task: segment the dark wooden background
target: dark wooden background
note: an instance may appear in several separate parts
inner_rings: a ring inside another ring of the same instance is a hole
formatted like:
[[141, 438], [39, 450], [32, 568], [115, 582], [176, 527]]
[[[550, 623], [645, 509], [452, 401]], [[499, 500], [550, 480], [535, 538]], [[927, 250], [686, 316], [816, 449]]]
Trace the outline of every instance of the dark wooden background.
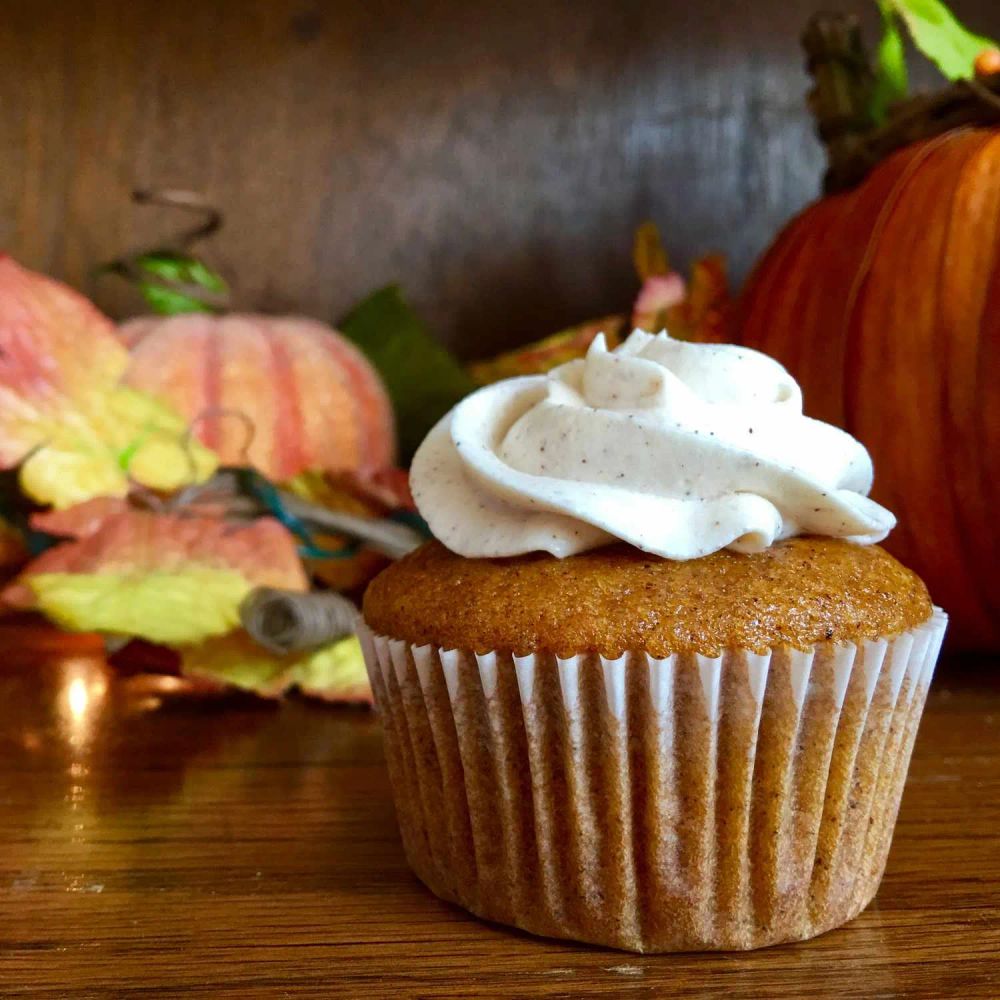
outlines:
[[[200, 189], [227, 211], [228, 223], [211, 254], [235, 278], [243, 305], [336, 318], [372, 287], [397, 279], [442, 337], [469, 358], [626, 305], [635, 289], [628, 255], [632, 229], [647, 216], [658, 220], [679, 263], [709, 249], [724, 249], [740, 277], [782, 221], [816, 193], [822, 158], [802, 102], [807, 85], [798, 44], [800, 29], [821, 0], [618, 0], [512, 0], [503, 4], [460, 0], [318, 2], [314, 0], [0, 0], [0, 244], [26, 263], [88, 287], [92, 265], [171, 231], [169, 215], [129, 205], [132, 187], [172, 185]], [[1000, 7], [995, 0], [953, 0], [956, 13], [983, 33], [1000, 34]], [[97, 300], [117, 315], [136, 307], [122, 289], [101, 286]], [[863, 12], [874, 22], [872, 0], [836, 0], [825, 5]]]

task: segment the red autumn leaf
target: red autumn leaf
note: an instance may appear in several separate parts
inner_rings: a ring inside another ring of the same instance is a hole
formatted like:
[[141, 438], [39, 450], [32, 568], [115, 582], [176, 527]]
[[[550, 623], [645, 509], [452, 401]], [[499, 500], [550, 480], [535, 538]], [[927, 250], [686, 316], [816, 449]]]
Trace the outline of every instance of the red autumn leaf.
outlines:
[[240, 526], [216, 519], [127, 510], [107, 517], [93, 533], [52, 548], [32, 562], [3, 596], [8, 603], [39, 609], [64, 627], [136, 636], [171, 645], [191, 643], [226, 634], [238, 625], [238, 605], [254, 586], [265, 586], [304, 591], [308, 584], [292, 537], [279, 522], [266, 518]]
[[48, 510], [35, 513], [31, 518], [31, 525], [35, 530], [59, 537], [80, 539], [93, 534], [111, 517], [125, 512], [130, 509], [126, 499], [117, 497], [97, 497], [62, 510]]
[[728, 323], [733, 302], [729, 286], [725, 258], [720, 254], [710, 254], [696, 261], [693, 266], [686, 300], [679, 309], [682, 334], [686, 331], [689, 339], [701, 342], [721, 343], [728, 339]]
[[27, 561], [28, 555], [24, 542], [19, 532], [0, 516], [0, 574], [9, 574]]

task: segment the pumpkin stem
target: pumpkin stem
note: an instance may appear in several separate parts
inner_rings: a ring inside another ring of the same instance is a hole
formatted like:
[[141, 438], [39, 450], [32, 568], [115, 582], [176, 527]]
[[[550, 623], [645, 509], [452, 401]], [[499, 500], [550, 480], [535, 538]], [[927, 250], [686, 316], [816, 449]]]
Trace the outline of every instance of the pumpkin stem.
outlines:
[[137, 288], [153, 312], [163, 315], [197, 312], [215, 313], [225, 311], [231, 304], [228, 286], [219, 273], [210, 268], [188, 251], [195, 243], [216, 233], [223, 225], [223, 216], [220, 210], [196, 193], [176, 190], [134, 190], [132, 197], [135, 203], [141, 205], [158, 205], [195, 213], [201, 218], [193, 225], [181, 231], [166, 244], [157, 248], [132, 252], [102, 266], [99, 272], [119, 275]]
[[817, 131], [827, 150], [828, 165], [823, 189], [830, 194], [855, 186], [888, 155], [905, 146], [935, 137], [958, 128], [974, 126], [994, 126], [1000, 124], [1000, 73], [984, 74], [976, 79], [959, 79], [936, 92], [918, 95], [890, 106], [885, 122], [877, 122], [871, 108], [876, 78], [864, 48], [856, 17], [840, 14], [818, 14], [811, 19], [801, 40], [807, 56], [807, 67], [815, 82], [807, 100], [817, 123]]
[[826, 147], [829, 165], [825, 183], [828, 189], [843, 171], [843, 165], [852, 162], [863, 145], [863, 136], [874, 124], [870, 110], [876, 80], [862, 38], [860, 25], [856, 16], [836, 13], [819, 13], [811, 18], [802, 37], [802, 43], [807, 58], [806, 67], [815, 82], [806, 99], [816, 122], [819, 137]]

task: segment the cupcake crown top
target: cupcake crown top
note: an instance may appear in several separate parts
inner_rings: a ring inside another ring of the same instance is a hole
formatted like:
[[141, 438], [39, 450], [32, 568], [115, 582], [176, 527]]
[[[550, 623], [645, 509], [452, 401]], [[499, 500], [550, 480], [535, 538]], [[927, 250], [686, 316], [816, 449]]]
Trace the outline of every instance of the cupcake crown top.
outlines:
[[502, 557], [543, 550], [561, 558], [620, 539], [650, 553], [676, 560], [694, 559], [723, 548], [757, 553], [779, 540], [801, 534], [832, 536], [867, 545], [882, 540], [896, 523], [892, 514], [867, 497], [874, 474], [868, 451], [846, 432], [803, 415], [801, 390], [781, 364], [756, 351], [731, 345], [697, 344], [636, 330], [616, 351], [608, 351], [603, 335], [596, 337], [587, 355], [542, 375], [509, 379], [481, 389], [458, 404], [430, 433], [414, 457], [411, 480], [414, 499], [436, 537], [456, 553], [470, 557]]

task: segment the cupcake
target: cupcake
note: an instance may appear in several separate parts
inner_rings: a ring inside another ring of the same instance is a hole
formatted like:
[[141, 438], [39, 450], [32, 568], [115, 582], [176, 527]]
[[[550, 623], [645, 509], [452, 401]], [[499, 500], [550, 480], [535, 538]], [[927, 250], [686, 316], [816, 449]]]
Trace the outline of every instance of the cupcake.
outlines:
[[874, 473], [865, 449], [845, 432], [803, 416], [799, 387], [776, 361], [741, 347], [686, 343], [637, 331], [615, 352], [596, 338], [587, 356], [546, 374], [496, 383], [465, 399], [434, 428], [414, 458], [413, 494], [436, 539], [379, 574], [365, 595], [361, 636], [385, 736], [386, 754], [405, 852], [415, 873], [433, 892], [485, 918], [540, 934], [643, 952], [753, 948], [812, 937], [855, 917], [873, 898], [884, 869], [914, 737], [946, 622], [919, 579], [876, 545], [895, 524], [892, 515], [867, 497]]

